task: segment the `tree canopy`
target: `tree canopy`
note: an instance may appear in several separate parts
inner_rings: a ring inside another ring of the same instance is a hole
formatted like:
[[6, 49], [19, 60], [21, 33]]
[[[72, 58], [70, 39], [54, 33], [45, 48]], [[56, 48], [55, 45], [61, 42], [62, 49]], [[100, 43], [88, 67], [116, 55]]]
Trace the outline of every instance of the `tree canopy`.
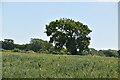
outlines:
[[48, 51], [52, 45], [48, 42], [38, 38], [31, 38], [30, 45], [29, 43], [30, 47], [30, 50], [32, 50], [36, 52], [41, 51]]
[[13, 49], [14, 47], [14, 41], [11, 39], [4, 39], [4, 41], [2, 43], [2, 48], [9, 50]]
[[88, 47], [90, 43], [91, 38], [87, 35], [91, 32], [93, 31], [89, 29], [87, 25], [85, 25], [82, 23], [78, 21], [75, 21], [71, 19], [66, 18], [62, 18], [60, 19], [55, 21], [51, 21], [47, 26], [46, 24], [46, 32], [47, 36], [50, 36], [50, 41], [48, 42], [53, 43], [55, 44], [55, 48], [59, 50], [64, 47], [70, 52], [72, 53], [70, 54], [81, 54], [82, 52], [82, 51], [90, 49]]

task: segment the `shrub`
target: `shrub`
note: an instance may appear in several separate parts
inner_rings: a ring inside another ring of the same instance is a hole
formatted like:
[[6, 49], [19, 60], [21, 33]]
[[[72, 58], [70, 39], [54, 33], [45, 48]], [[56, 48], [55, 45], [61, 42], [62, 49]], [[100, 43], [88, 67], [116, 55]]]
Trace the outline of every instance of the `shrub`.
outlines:
[[11, 52], [11, 50], [1, 49], [0, 48], [0, 52]]
[[0, 51], [5, 51], [5, 49], [0, 49]]
[[28, 53], [36, 53], [32, 50], [27, 50], [29, 51], [25, 51]]
[[66, 55], [64, 54], [69, 55], [72, 54], [66, 49], [62, 48], [61, 50], [56, 50], [54, 47], [50, 49], [52, 50], [48, 51], [52, 54], [55, 54]]
[[17, 48], [15, 48], [11, 51], [16, 52], [21, 52], [23, 51]]
[[70, 55], [70, 52], [67, 51], [67, 49], [61, 49], [60, 52], [60, 54], [65, 54]]

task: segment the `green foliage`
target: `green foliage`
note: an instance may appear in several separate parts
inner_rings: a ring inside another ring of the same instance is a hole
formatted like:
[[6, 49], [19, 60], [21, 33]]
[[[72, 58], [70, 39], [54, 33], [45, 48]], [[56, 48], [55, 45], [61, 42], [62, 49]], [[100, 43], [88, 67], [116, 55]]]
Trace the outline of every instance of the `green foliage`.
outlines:
[[115, 50], [108, 49], [110, 50], [105, 50], [101, 51], [103, 52], [104, 55], [105, 53], [105, 56], [110, 57], [118, 57], [119, 55], [117, 51]]
[[50, 53], [46, 50], [41, 50], [37, 53], [44, 54], [48, 54]]
[[55, 44], [55, 48], [59, 50], [64, 47], [66, 47], [69, 52], [71, 52], [71, 54], [76, 54], [80, 53], [84, 50], [88, 50], [88, 45], [90, 44], [89, 39], [90, 41], [90, 37], [88, 37], [88, 34], [92, 31], [87, 27], [89, 26], [85, 25], [78, 21], [77, 22], [73, 21], [75, 20], [69, 19], [64, 18], [59, 20], [53, 21], [52, 21], [47, 25], [46, 26], [46, 32], [47, 36], [50, 36], [50, 41], [48, 41]]
[[68, 50], [63, 48], [63, 49], [60, 50], [60, 54], [65, 54], [70, 55], [71, 54]]
[[4, 41], [2, 41], [2, 48], [7, 50], [11, 50], [14, 49], [14, 40], [10, 39], [4, 39]]
[[98, 51], [93, 48], [90, 48], [90, 55], [97, 55]]
[[[62, 48], [62, 47], [59, 49], [55, 47], [57, 46], [54, 46], [50, 43], [41, 39], [35, 38], [31, 38], [31, 40], [29, 44], [21, 44], [23, 45], [19, 44], [14, 44], [14, 41], [10, 39], [4, 39], [4, 41], [0, 41], [0, 45], [1, 45], [5, 46], [3, 47], [0, 46], [1, 47], [0, 50], [0, 51], [5, 52], [9, 52], [13, 51], [13, 52], [32, 53], [37, 52], [41, 54], [60, 54], [67, 55], [65, 54], [69, 55], [73, 54], [69, 51], [69, 49], [64, 48], [66, 47]], [[120, 50], [116, 51], [118, 50], [110, 50], [112, 49], [104, 50], [97, 50], [93, 48], [89, 48], [88, 50], [83, 50], [81, 53], [79, 52], [80, 55], [84, 55], [99, 56], [114, 57], [119, 57], [120, 53]], [[8, 48], [8, 46], [10, 47], [12, 48]], [[70, 45], [72, 46], [71, 43]]]
[[0, 49], [0, 51], [5, 51], [5, 49]]
[[120, 50], [116, 51], [118, 52], [118, 57], [120, 57]]
[[11, 51], [16, 52], [21, 52], [23, 51], [17, 48], [15, 48]]
[[52, 45], [46, 41], [45, 41], [41, 39], [35, 38], [31, 38], [30, 44], [27, 45], [27, 50], [32, 50], [36, 52], [44, 51], [45, 50], [49, 50]]
[[44, 53], [49, 54], [50, 51], [53, 46], [52, 44], [51, 44], [47, 41], [42, 41], [42, 46], [40, 50], [39, 51], [40, 53]]
[[0, 49], [0, 52], [11, 52], [11, 50]]
[[17, 48], [21, 50], [26, 50], [27, 46], [24, 44], [14, 44], [14, 48]]
[[30, 42], [31, 48], [30, 46], [31, 49], [29, 50], [32, 50], [36, 52], [40, 50], [42, 46], [42, 43], [40, 39], [34, 39], [36, 38], [32, 39], [32, 37]]
[[2, 49], [2, 45], [3, 41], [0, 41], [0, 49]]
[[110, 57], [104, 57], [92, 56], [88, 56], [66, 55], [62, 55], [40, 54], [30, 54], [22, 53], [24, 54], [14, 53], [3, 53], [2, 56], [2, 63], [3, 61], [2, 68], [2, 77], [5, 78], [118, 78], [118, 58]]
[[28, 51], [25, 52], [27, 53], [36, 53], [32, 50], [28, 50]]
[[119, 57], [119, 54], [117, 50], [110, 50], [112, 49], [104, 50], [97, 50], [93, 48], [91, 48], [90, 47], [89, 52], [85, 52], [84, 54], [86, 55], [99, 56], [114, 57]]
[[34, 52], [38, 52], [42, 51], [47, 50], [48, 53], [49, 50], [52, 46], [53, 45], [48, 42], [41, 39], [35, 38], [31, 38], [31, 40], [29, 44], [14, 44], [14, 41], [11, 39], [4, 39], [4, 41], [0, 41], [0, 49], [11, 50], [15, 49], [16, 50], [17, 49], [26, 51], [33, 50]]
[[[118, 54], [117, 50], [113, 50], [109, 49], [107, 50], [100, 50], [96, 52], [96, 55], [100, 56], [113, 57], [119, 57], [119, 52]], [[91, 53], [92, 53], [92, 52], [91, 51]]]
[[63, 48], [60, 49], [62, 50], [56, 50], [54, 46], [52, 46], [49, 50], [49, 51], [45, 53], [49, 54], [53, 54], [66, 55], [70, 55], [71, 54], [67, 49]]

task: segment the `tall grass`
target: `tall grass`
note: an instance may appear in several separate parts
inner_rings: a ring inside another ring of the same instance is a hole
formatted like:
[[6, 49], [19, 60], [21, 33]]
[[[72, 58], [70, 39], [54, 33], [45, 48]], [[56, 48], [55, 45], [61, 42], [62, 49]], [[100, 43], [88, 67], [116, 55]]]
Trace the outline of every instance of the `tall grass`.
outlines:
[[90, 56], [86, 56], [68, 55], [59, 55], [45, 54], [41, 54], [33, 53], [35, 54], [19, 53], [4, 53], [2, 54], [3, 56], [2, 58], [3, 62], [3, 78], [117, 78], [118, 76], [118, 58], [110, 57], [104, 57]]
[[0, 79], [2, 79], [2, 53], [0, 51]]

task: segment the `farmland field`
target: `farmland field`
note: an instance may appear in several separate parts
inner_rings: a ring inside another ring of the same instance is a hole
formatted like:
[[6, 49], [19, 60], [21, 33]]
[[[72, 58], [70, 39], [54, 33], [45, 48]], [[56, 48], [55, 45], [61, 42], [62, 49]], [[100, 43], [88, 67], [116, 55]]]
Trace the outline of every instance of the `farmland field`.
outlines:
[[1, 73], [3, 74], [2, 77], [5, 78], [117, 78], [118, 76], [118, 58], [110, 57], [106, 57], [90, 56], [86, 56], [68, 55], [57, 55], [47, 54], [29, 53], [13, 53], [6, 52], [2, 53], [2, 58], [3, 62], [2, 67], [3, 72]]

